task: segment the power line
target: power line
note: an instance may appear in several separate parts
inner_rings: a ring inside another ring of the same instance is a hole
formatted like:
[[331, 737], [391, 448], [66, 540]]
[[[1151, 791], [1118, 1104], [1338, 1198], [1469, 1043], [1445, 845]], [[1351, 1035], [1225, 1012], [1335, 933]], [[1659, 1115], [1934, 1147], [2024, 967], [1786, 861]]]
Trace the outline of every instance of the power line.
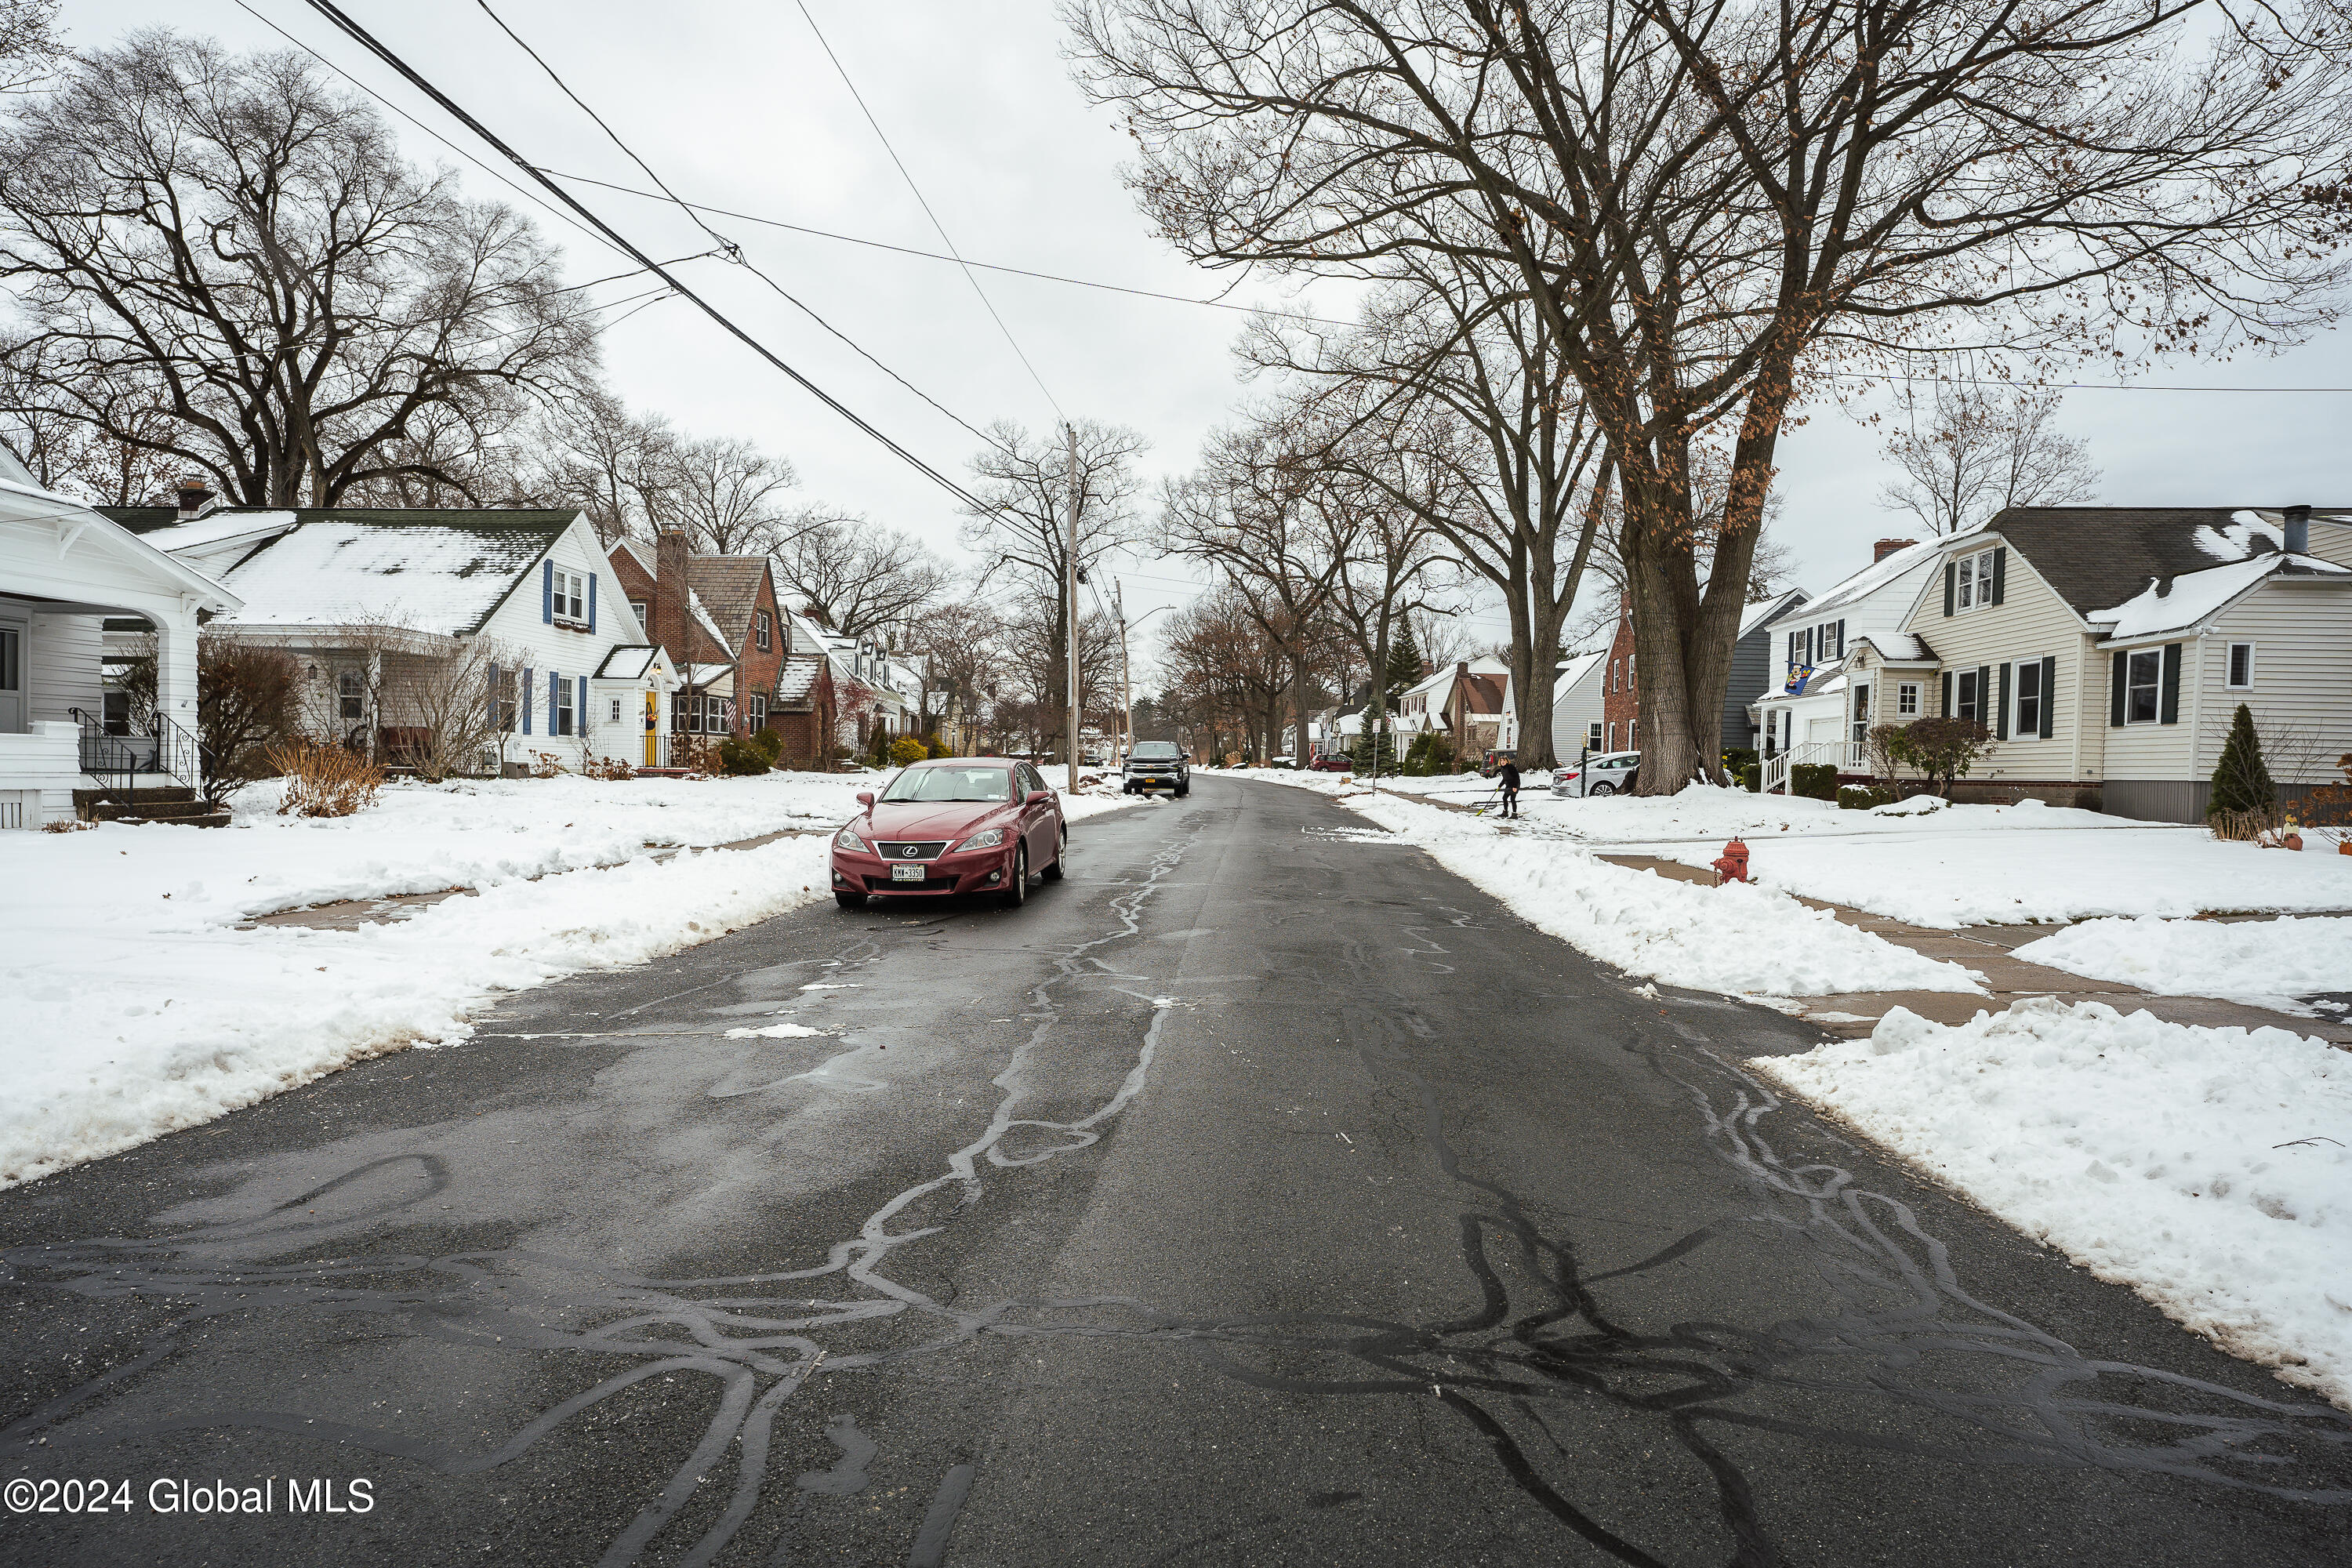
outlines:
[[[1303, 312], [1169, 293], [946, 255], [771, 218], [702, 203], [686, 203], [695, 210], [782, 230], [915, 258], [1061, 284], [1246, 314], [1274, 316], [1341, 329], [1351, 325]], [[652, 200], [664, 199], [659, 194], [578, 174], [549, 170], [555, 177]]]
[[393, 68], [591, 225], [614, 247], [661, 279], [718, 324], [847, 421], [966, 505], [983, 512], [990, 510], [969, 491], [907, 449], [823, 389], [687, 286], [560, 186], [342, 11], [332, 0], [306, 0], [310, 5], [383, 63]]
[[[953, 243], [816, 22], [803, 0], [797, 0], [799, 10], [896, 167], [951, 256], [961, 268], [961, 258]], [[1007, 342], [1066, 426], [1069, 420], [968, 266], [963, 268], [964, 275]]]
[[750, 272], [808, 318], [922, 401], [982, 440], [1002, 447], [994, 438], [924, 392], [840, 330], [746, 258], [740, 246], [703, 221], [694, 207], [678, 197], [653, 168], [485, 0], [476, 0], [479, 7], [616, 146], [638, 166], [669, 201], [714, 240], [726, 258]]

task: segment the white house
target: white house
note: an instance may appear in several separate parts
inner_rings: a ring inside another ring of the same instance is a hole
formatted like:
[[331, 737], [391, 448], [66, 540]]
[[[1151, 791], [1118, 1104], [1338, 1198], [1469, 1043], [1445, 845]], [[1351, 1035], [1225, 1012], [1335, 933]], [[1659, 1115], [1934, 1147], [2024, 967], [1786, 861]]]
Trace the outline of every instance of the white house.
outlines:
[[[197, 743], [196, 637], [199, 615], [233, 613], [242, 601], [208, 574], [170, 556], [87, 505], [43, 489], [6, 448], [0, 446], [0, 828], [35, 828], [75, 816], [75, 790], [107, 790], [129, 799], [135, 789], [161, 784], [195, 791], [204, 781]], [[104, 622], [110, 617], [151, 626], [157, 656], [155, 715], [109, 710], [103, 668]]]
[[1606, 693], [1605, 666], [1610, 650], [1603, 648], [1564, 660], [1554, 686], [1552, 721], [1554, 754], [1564, 765], [1584, 750], [1602, 750], [1603, 705]]
[[309, 715], [352, 744], [379, 748], [396, 761], [437, 670], [476, 669], [492, 745], [480, 763], [519, 766], [541, 753], [562, 767], [659, 765], [665, 761], [675, 668], [647, 637], [623, 595], [604, 592], [611, 571], [593, 526], [573, 509], [268, 509], [212, 506], [203, 491], [190, 489], [180, 507], [101, 509], [148, 544], [217, 576], [242, 603], [224, 609], [210, 624], [244, 640], [287, 648], [304, 663]]
[[1815, 597], [1782, 610], [1769, 623], [1773, 653], [1766, 689], [1752, 699], [1768, 790], [1784, 786], [1792, 762], [1833, 761], [1849, 750], [1848, 659], [1866, 645], [1879, 660], [1905, 668], [1932, 668], [1932, 655], [1906, 627], [1915, 602], [1941, 563], [1944, 542], [1879, 541], [1873, 563]]

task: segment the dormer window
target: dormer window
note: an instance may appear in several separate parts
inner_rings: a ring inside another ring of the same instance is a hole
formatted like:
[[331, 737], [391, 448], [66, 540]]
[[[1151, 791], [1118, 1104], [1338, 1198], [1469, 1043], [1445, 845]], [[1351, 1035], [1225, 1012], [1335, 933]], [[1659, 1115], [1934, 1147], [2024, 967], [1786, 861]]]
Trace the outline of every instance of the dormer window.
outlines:
[[1987, 550], [1960, 557], [1958, 563], [1956, 592], [1956, 607], [1961, 609], [1993, 604], [1994, 552]]

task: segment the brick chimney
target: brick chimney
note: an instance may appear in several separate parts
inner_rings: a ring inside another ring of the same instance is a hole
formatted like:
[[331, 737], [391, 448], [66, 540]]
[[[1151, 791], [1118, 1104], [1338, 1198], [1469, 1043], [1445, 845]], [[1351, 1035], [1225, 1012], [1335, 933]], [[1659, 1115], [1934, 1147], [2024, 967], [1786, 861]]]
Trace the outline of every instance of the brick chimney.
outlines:
[[1910, 539], [1881, 539], [1874, 542], [1874, 563], [1884, 559], [1890, 554], [1913, 545], [1917, 542]]
[[649, 635], [666, 649], [682, 675], [692, 656], [689, 631], [688, 570], [690, 540], [685, 531], [670, 530], [658, 533], [656, 544], [656, 577]]
[[178, 521], [191, 521], [203, 517], [210, 510], [215, 497], [201, 478], [187, 478], [179, 481], [176, 486], [176, 517]]

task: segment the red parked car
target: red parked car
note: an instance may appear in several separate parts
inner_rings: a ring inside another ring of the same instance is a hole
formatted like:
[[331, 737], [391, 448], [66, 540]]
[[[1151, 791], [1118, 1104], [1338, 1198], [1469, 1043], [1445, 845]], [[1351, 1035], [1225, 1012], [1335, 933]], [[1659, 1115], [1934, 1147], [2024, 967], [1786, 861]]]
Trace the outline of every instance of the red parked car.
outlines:
[[831, 851], [833, 889], [842, 908], [862, 907], [869, 896], [993, 892], [1009, 907], [1023, 904], [1033, 870], [1054, 881], [1062, 879], [1067, 838], [1059, 798], [1032, 764], [997, 757], [926, 760], [905, 768], [880, 794], [859, 793], [863, 814], [838, 831]]
[[1334, 753], [1317, 757], [1309, 763], [1309, 771], [1352, 773], [1354, 766], [1352, 758], [1345, 754]]

